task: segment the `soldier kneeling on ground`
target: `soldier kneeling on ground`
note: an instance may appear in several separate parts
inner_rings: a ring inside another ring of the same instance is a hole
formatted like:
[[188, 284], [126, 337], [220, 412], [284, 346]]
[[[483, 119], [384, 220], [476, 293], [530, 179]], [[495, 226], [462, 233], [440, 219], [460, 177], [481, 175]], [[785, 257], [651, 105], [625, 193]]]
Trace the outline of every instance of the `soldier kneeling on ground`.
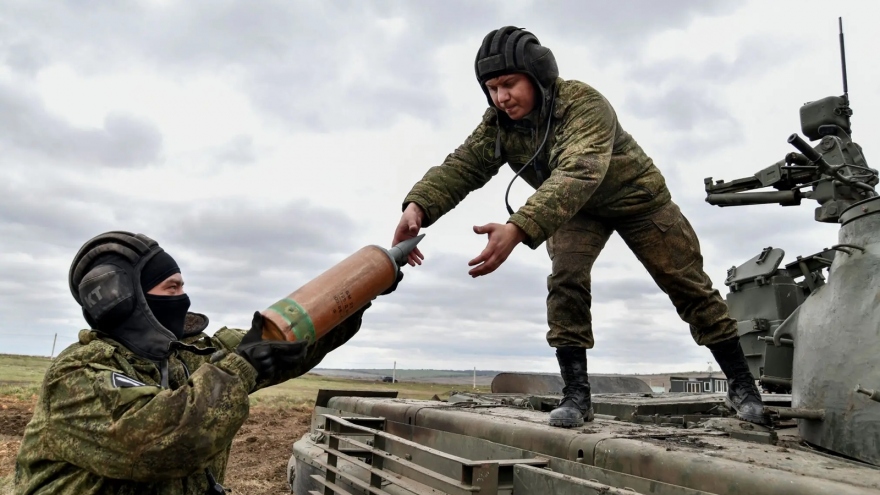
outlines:
[[188, 312], [190, 303], [179, 266], [155, 241], [141, 234], [109, 232], [91, 239], [78, 252], [69, 271], [70, 289], [92, 329], [79, 332], [79, 341], [60, 353], [46, 373], [34, 415], [25, 432], [17, 460], [15, 475], [16, 494], [188, 494], [223, 493], [222, 483], [234, 436], [249, 415], [249, 393], [302, 375], [320, 363], [325, 355], [350, 340], [360, 327], [365, 306], [316, 343], [262, 341], [263, 316], [256, 311], [249, 332], [224, 327], [211, 336], [203, 333], [209, 322], [204, 315]]

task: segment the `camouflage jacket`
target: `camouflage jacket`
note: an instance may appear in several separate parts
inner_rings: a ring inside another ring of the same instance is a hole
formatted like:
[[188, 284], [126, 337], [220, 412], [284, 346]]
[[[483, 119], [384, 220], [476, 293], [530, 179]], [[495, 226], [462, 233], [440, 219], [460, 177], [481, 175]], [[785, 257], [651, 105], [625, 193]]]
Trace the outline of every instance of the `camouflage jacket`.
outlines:
[[[551, 236], [563, 224], [580, 212], [594, 216], [615, 217], [649, 212], [670, 201], [671, 197], [661, 173], [632, 137], [623, 130], [611, 105], [597, 90], [582, 82], [559, 78], [556, 84], [553, 115], [545, 147], [535, 161], [538, 166], [525, 169], [521, 175], [536, 190], [522, 207], [507, 220], [519, 227], [528, 235], [525, 243], [534, 249]], [[468, 138], [440, 165], [431, 168], [404, 199], [404, 206], [413, 201], [425, 211], [424, 227], [428, 226], [457, 205], [469, 192], [484, 186], [506, 162], [516, 171], [520, 170], [539, 147], [547, 128], [546, 116], [531, 123], [528, 118], [515, 122], [498, 113], [494, 107], [486, 111], [482, 121]]]
[[168, 359], [169, 389], [161, 389], [160, 369], [155, 362], [137, 356], [117, 342], [89, 330], [79, 331], [79, 342], [65, 349], [52, 363], [45, 376], [33, 417], [26, 429], [17, 459], [15, 475], [15, 493], [73, 495], [121, 494], [204, 495], [207, 486], [206, 467], [222, 482], [233, 438], [249, 414], [249, 393], [303, 374], [318, 364], [325, 355], [351, 338], [360, 327], [362, 311], [352, 316], [323, 338], [309, 346], [306, 359], [277, 382], [256, 382], [257, 371], [234, 351], [245, 331], [223, 327], [211, 337], [201, 333], [185, 338], [185, 342], [200, 347], [215, 347], [226, 355], [212, 364], [210, 358], [179, 349]]

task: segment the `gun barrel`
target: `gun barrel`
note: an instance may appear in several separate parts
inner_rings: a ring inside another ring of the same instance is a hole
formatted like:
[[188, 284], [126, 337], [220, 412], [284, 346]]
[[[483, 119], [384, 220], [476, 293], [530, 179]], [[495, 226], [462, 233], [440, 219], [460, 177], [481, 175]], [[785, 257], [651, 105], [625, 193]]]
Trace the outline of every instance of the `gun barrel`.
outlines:
[[806, 142], [796, 133], [793, 133], [787, 140], [789, 144], [790, 144], [800, 151], [806, 158], [820, 166], [820, 169], [825, 168], [827, 169], [828, 165], [817, 151]]
[[790, 191], [753, 192], [749, 193], [728, 193], [708, 194], [706, 200], [710, 204], [718, 206], [736, 206], [779, 203], [784, 206], [800, 204], [800, 196], [799, 191]]

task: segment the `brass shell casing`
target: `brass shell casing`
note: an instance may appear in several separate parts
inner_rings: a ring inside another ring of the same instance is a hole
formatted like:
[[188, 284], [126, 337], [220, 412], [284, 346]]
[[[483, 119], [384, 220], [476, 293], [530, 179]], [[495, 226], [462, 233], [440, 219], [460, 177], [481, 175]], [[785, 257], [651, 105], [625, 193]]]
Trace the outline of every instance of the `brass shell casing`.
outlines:
[[386, 249], [369, 244], [324, 272], [269, 308], [262, 312], [264, 319], [263, 340], [308, 341], [312, 342], [320, 338], [394, 284], [399, 268]]

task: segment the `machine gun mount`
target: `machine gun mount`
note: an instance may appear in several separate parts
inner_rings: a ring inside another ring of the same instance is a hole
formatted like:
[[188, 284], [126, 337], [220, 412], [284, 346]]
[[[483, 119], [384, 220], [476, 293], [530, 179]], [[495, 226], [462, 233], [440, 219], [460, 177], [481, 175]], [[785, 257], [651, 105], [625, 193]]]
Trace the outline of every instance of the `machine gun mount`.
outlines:
[[[777, 203], [783, 206], [799, 205], [803, 198], [817, 201], [820, 205], [815, 211], [815, 221], [837, 223], [843, 211], [856, 202], [877, 196], [874, 186], [878, 183], [878, 171], [868, 166], [860, 146], [852, 140], [850, 119], [852, 112], [849, 103], [842, 25], [840, 20], [840, 43], [844, 94], [806, 103], [800, 109], [801, 132], [811, 141], [820, 141], [813, 147], [796, 134], [792, 134], [787, 141], [799, 151], [788, 153], [783, 159], [749, 177], [726, 182], [722, 180], [715, 181], [710, 177], [704, 180], [708, 203], [722, 207]], [[745, 192], [770, 186], [776, 191]]]

